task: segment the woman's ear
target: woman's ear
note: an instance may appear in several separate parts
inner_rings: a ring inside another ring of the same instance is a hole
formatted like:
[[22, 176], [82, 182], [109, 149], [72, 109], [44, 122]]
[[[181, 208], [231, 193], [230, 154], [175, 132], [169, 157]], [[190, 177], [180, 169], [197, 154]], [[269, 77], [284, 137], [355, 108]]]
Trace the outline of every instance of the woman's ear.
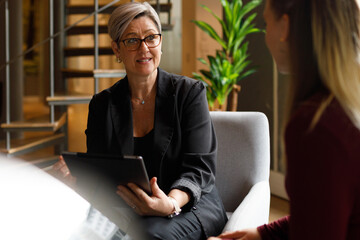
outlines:
[[119, 57], [120, 53], [119, 45], [114, 41], [112, 41], [111, 44], [112, 49], [114, 53], [116, 56], [117, 57]]
[[281, 36], [280, 41], [283, 42], [288, 41], [290, 26], [290, 22], [289, 15], [287, 14], [283, 14], [280, 20], [281, 21], [280, 25], [281, 23]]

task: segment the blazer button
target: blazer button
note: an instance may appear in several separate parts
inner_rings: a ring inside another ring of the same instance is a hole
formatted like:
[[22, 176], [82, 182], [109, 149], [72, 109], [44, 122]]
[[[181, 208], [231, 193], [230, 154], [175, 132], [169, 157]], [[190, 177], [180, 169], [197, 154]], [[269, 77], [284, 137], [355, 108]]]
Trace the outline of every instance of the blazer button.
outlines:
[[196, 210], [198, 208], [194, 207], [193, 206], [193, 210]]

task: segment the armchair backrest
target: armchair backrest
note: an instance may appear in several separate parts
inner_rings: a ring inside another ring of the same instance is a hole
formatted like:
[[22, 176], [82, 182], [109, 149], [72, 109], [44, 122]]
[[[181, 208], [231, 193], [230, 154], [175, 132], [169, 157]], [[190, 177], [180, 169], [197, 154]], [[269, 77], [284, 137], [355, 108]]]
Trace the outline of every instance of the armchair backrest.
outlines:
[[261, 181], [269, 181], [270, 157], [270, 147], [269, 126], [267, 116], [260, 112], [228, 112], [214, 111], [210, 113], [215, 130], [218, 142], [218, 150], [216, 180], [216, 184], [227, 212], [233, 212], [243, 200], [253, 185]]

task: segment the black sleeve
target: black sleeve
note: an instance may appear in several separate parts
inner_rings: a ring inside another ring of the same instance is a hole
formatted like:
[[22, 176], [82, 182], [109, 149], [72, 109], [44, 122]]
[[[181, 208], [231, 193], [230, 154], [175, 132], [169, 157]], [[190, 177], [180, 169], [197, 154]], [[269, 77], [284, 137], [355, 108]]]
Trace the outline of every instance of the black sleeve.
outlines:
[[202, 195], [211, 191], [215, 183], [215, 172], [217, 148], [217, 143], [215, 134], [208, 109], [208, 104], [206, 98], [206, 89], [201, 82], [195, 81], [184, 99], [182, 109], [181, 123], [182, 143], [181, 167], [182, 167], [180, 178], [173, 183], [172, 188], [178, 188], [190, 192], [193, 197], [192, 205], [196, 205]]
[[89, 104], [89, 109], [87, 127], [85, 131], [86, 136], [87, 152], [90, 153], [104, 153], [106, 146], [107, 141], [106, 132], [107, 132], [106, 128], [108, 123], [106, 123], [107, 107], [107, 102], [104, 96], [98, 94], [93, 96], [93, 97]]

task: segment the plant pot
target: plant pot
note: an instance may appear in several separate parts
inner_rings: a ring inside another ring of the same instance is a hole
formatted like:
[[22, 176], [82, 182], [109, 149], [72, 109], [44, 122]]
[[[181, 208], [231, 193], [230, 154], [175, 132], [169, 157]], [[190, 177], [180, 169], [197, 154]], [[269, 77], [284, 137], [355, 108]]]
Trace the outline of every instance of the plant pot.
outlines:
[[212, 107], [210, 106], [209, 105], [209, 110], [212, 111], [226, 111], [227, 109], [227, 98], [225, 101], [223, 105], [220, 105], [217, 99], [216, 99]]
[[[212, 111], [237, 111], [238, 99], [238, 93], [240, 92], [241, 88], [241, 86], [239, 85], [234, 85], [232, 90], [230, 94], [228, 96], [223, 105], [220, 105], [217, 99], [215, 101], [212, 107], [210, 106], [209, 105], [209, 110]], [[228, 103], [229, 101], [229, 105]]]
[[229, 104], [229, 111], [237, 111], [238, 99], [238, 93], [240, 92], [241, 88], [241, 86], [239, 85], [234, 85], [232, 90], [228, 98], [230, 99]]

